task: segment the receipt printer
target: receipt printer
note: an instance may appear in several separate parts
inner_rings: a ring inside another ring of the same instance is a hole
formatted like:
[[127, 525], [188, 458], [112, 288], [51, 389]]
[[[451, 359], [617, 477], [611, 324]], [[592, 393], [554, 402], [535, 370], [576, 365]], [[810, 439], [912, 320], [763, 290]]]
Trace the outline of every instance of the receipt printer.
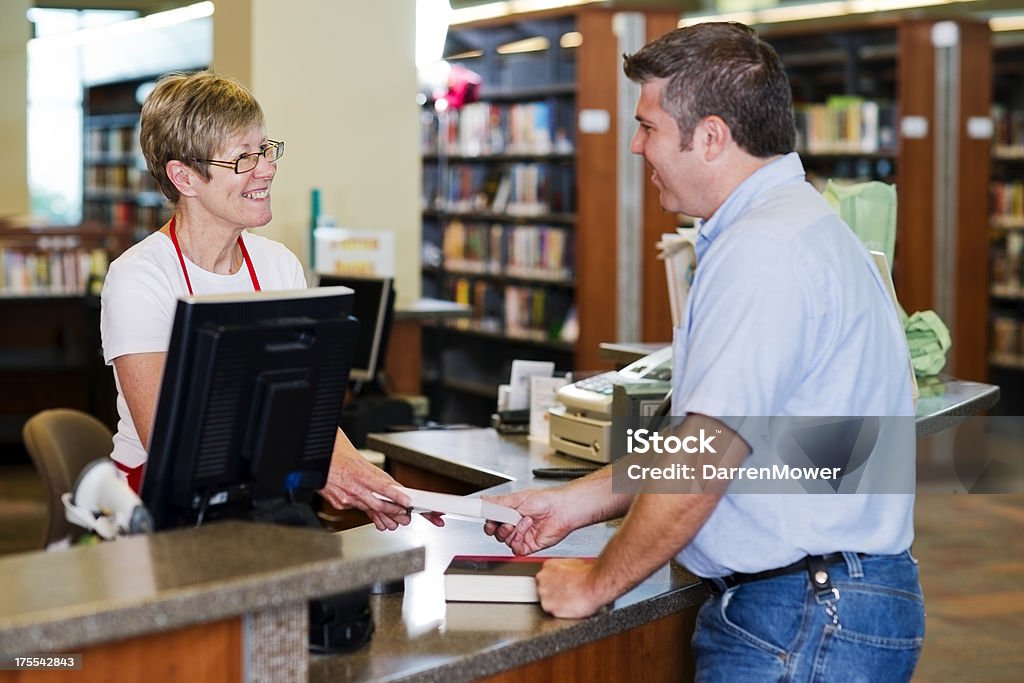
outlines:
[[563, 387], [555, 394], [559, 404], [549, 410], [550, 432], [549, 442], [551, 447], [564, 454], [601, 463], [608, 463], [624, 454], [624, 434], [614, 434], [622, 430], [627, 421], [620, 421], [617, 430], [613, 428], [613, 417], [633, 418], [650, 417], [657, 413], [670, 389], [671, 347], [666, 347], [618, 371], [606, 372]]

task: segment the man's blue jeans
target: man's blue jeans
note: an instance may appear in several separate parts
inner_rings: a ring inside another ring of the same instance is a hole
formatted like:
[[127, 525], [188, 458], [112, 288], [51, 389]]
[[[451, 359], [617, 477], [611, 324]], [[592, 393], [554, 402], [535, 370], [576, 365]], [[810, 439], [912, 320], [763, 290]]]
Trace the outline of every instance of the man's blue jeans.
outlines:
[[908, 551], [898, 555], [858, 555], [844, 552], [844, 561], [827, 567], [840, 597], [829, 605], [816, 596], [806, 572], [799, 572], [770, 579], [740, 584], [710, 599], [699, 612], [693, 643], [697, 683], [721, 682], [740, 683], [775, 681], [799, 681], [889, 683], [910, 680], [919, 656], [924, 636], [925, 614], [916, 561]]

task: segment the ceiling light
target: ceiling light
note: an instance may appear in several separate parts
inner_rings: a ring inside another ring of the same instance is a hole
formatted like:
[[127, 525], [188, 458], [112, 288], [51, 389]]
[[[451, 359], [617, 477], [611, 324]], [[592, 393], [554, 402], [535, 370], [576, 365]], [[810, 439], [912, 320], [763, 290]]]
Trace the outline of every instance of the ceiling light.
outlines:
[[603, 0], [504, 0], [499, 2], [493, 2], [456, 9], [452, 10], [450, 24], [454, 25], [502, 17], [514, 14], [569, 7], [605, 1]]
[[538, 36], [515, 41], [498, 46], [495, 51], [499, 54], [508, 54], [539, 51], [547, 50], [550, 46], [550, 42], [547, 38]]
[[1002, 16], [992, 16], [989, 20], [989, 27], [994, 32], [1013, 31], [1024, 30], [1024, 15], [1006, 15]]
[[750, 25], [828, 18], [837, 16], [863, 14], [972, 2], [977, 0], [835, 0], [828, 2], [812, 2], [721, 14], [687, 15], [678, 22], [679, 28], [705, 22], [724, 21], [735, 21]]

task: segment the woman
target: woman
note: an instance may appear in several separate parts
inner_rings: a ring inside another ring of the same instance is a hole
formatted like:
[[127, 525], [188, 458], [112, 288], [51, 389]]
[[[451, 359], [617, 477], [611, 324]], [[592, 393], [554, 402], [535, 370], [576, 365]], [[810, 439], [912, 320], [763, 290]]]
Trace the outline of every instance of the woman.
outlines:
[[[112, 457], [135, 491], [139, 490], [161, 381], [177, 300], [181, 296], [250, 291], [299, 289], [307, 286], [299, 259], [280, 243], [248, 232], [247, 228], [262, 227], [271, 221], [271, 187], [285, 143], [266, 138], [262, 109], [250, 93], [236, 81], [207, 72], [163, 76], [146, 100], [141, 113], [141, 146], [149, 170], [175, 209], [169, 223], [120, 255], [111, 265], [102, 290], [101, 331], [105, 362], [113, 366], [117, 392], [118, 425]], [[355, 507], [365, 511], [378, 529], [392, 529], [411, 520], [405, 504], [411, 503], [388, 474], [366, 462], [339, 428], [327, 483], [321, 493], [335, 508]], [[382, 501], [376, 492], [398, 503]]]

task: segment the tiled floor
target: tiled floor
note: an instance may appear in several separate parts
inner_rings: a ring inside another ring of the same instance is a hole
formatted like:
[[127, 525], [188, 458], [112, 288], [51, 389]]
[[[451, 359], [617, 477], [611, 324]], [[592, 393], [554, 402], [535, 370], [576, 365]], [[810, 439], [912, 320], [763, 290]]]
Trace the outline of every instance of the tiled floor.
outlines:
[[1024, 527], [1024, 494], [998, 495], [927, 493], [917, 497], [915, 554], [919, 559], [927, 612], [925, 645], [915, 680], [928, 682], [971, 681], [1018, 683], [1024, 680], [1024, 543], [1021, 538]]
[[[914, 680], [923, 683], [945, 683], [953, 681], [984, 681], [988, 683], [1020, 683], [1024, 678], [1024, 542], [1020, 541], [1024, 527], [1024, 494], [998, 495], [923, 493], [917, 498], [915, 555], [919, 558], [927, 606], [927, 634], [923, 654]], [[0, 465], [0, 554], [35, 548], [42, 536], [45, 516], [41, 486], [30, 465]]]

